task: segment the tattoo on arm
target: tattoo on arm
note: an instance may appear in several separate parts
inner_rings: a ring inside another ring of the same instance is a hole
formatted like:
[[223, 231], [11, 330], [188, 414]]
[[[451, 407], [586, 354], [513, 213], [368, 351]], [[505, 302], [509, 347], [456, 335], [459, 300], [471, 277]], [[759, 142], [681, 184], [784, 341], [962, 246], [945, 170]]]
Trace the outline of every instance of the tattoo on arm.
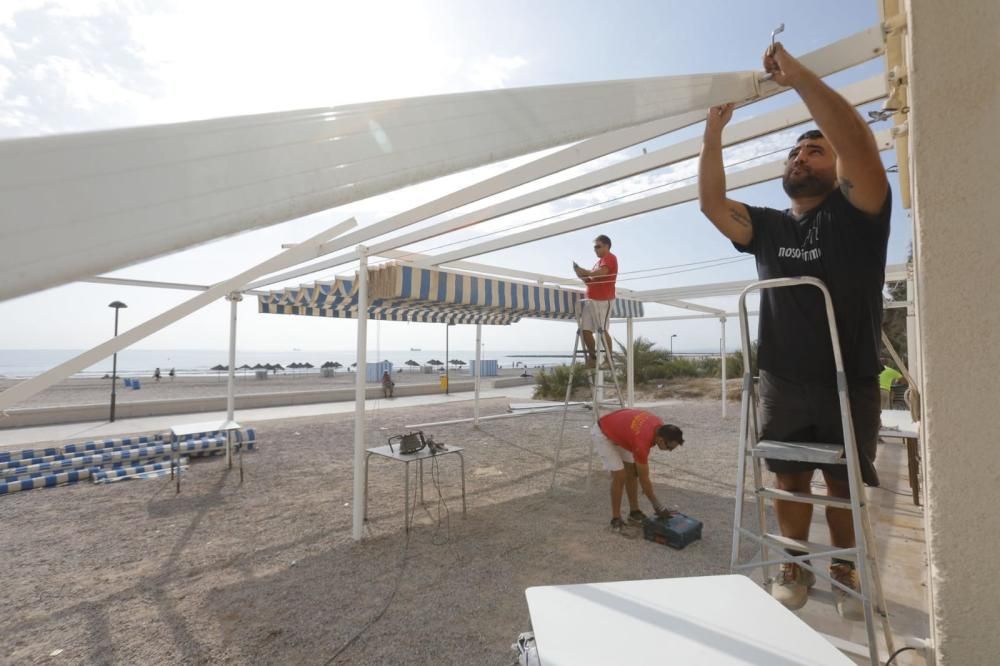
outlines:
[[850, 191], [854, 188], [854, 184], [850, 180], [846, 179], [841, 179], [840, 184], [840, 189], [842, 193], [846, 198], [850, 199]]
[[735, 222], [741, 226], [747, 228], [751, 227], [751, 223], [749, 217], [745, 214], [740, 211], [736, 208], [730, 207], [730, 218]]

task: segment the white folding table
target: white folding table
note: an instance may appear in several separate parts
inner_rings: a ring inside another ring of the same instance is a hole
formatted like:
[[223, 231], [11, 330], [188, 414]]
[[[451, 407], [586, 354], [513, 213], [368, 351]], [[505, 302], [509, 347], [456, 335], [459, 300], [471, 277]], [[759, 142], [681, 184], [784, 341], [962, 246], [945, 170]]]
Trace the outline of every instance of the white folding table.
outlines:
[[[226, 458], [228, 467], [232, 469], [232, 449], [234, 432], [239, 430], [243, 427], [235, 421], [227, 420], [222, 422], [215, 421], [184, 424], [172, 426], [171, 431], [173, 438], [172, 444], [176, 444], [186, 436], [197, 435], [202, 433], [223, 432], [226, 436]], [[244, 446], [240, 445], [239, 461], [240, 483], [244, 481], [243, 461], [242, 457]], [[174, 468], [174, 461], [179, 458], [177, 447], [172, 445], [171, 468], [172, 475]], [[179, 493], [180, 487], [180, 470], [178, 461], [176, 477], [176, 492]]]
[[920, 422], [914, 422], [909, 411], [905, 410], [881, 410], [881, 425], [878, 436], [885, 439], [892, 438], [903, 439], [907, 449], [908, 474], [913, 503], [920, 506], [920, 460], [918, 440]]
[[541, 666], [605, 666], [612, 663], [638, 666], [672, 664], [710, 664], [714, 666], [850, 666], [854, 663], [824, 638], [747, 577], [738, 574], [702, 577], [643, 580], [527, 588], [526, 595]]

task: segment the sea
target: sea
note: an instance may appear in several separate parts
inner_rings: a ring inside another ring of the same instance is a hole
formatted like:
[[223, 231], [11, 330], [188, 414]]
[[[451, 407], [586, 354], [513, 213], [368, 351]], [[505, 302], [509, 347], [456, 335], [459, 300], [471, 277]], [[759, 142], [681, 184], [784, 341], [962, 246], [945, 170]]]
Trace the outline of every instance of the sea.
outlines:
[[[164, 376], [172, 369], [180, 376], [215, 376], [212, 367], [228, 365], [228, 350], [162, 350], [128, 349], [117, 354], [117, 374], [151, 375], [157, 367]], [[77, 356], [85, 350], [9, 350], [0, 350], [0, 377], [9, 379], [33, 377]], [[287, 351], [237, 351], [236, 366], [263, 364], [280, 364], [286, 368], [293, 363], [309, 363], [317, 368], [327, 362], [338, 362], [347, 368], [355, 362], [355, 350], [334, 350], [312, 351], [294, 349]], [[520, 367], [538, 368], [569, 363], [569, 355], [548, 351], [487, 350], [482, 358], [498, 361], [501, 368]], [[404, 366], [408, 360], [422, 365], [433, 359], [446, 361], [444, 349], [377, 350], [369, 348], [369, 362], [388, 361], [395, 367]], [[112, 372], [112, 357], [108, 358], [73, 376], [84, 378], [102, 377]], [[450, 349], [448, 356], [468, 363], [475, 359], [474, 350]]]

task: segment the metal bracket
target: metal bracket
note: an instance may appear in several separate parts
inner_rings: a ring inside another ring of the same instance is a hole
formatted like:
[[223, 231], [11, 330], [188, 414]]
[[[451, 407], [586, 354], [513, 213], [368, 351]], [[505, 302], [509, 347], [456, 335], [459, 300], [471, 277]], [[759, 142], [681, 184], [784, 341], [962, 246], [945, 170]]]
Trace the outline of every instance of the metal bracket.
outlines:
[[907, 19], [905, 14], [900, 13], [886, 19], [881, 25], [884, 36], [887, 37], [894, 36], [899, 34], [906, 30], [907, 26]]

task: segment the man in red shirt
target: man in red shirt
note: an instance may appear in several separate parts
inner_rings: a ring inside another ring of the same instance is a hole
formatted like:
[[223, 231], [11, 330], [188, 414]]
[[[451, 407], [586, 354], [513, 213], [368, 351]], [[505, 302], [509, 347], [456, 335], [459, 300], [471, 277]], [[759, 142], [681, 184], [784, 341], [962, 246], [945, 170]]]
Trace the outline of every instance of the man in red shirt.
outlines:
[[611, 353], [611, 339], [608, 329], [611, 306], [616, 296], [615, 285], [618, 272], [618, 264], [616, 256], [610, 252], [612, 242], [607, 235], [601, 235], [594, 239], [594, 250], [598, 260], [590, 271], [584, 269], [574, 262], [573, 266], [576, 274], [586, 285], [586, 296], [581, 321], [581, 328], [583, 332], [583, 340], [588, 354], [587, 367], [596, 367], [596, 352], [594, 332], [603, 330], [607, 353]]
[[607, 471], [611, 472], [612, 529], [619, 531], [625, 526], [621, 516], [621, 502], [624, 488], [627, 495], [630, 508], [629, 523], [640, 524], [646, 516], [638, 507], [637, 485], [641, 485], [644, 495], [650, 500], [657, 515], [664, 516], [673, 513], [660, 503], [655, 494], [649, 477], [648, 458], [650, 451], [654, 446], [660, 450], [671, 451], [683, 444], [683, 433], [677, 426], [664, 424], [659, 418], [647, 411], [632, 409], [622, 409], [607, 414], [598, 420], [598, 427], [592, 431], [592, 439]]

